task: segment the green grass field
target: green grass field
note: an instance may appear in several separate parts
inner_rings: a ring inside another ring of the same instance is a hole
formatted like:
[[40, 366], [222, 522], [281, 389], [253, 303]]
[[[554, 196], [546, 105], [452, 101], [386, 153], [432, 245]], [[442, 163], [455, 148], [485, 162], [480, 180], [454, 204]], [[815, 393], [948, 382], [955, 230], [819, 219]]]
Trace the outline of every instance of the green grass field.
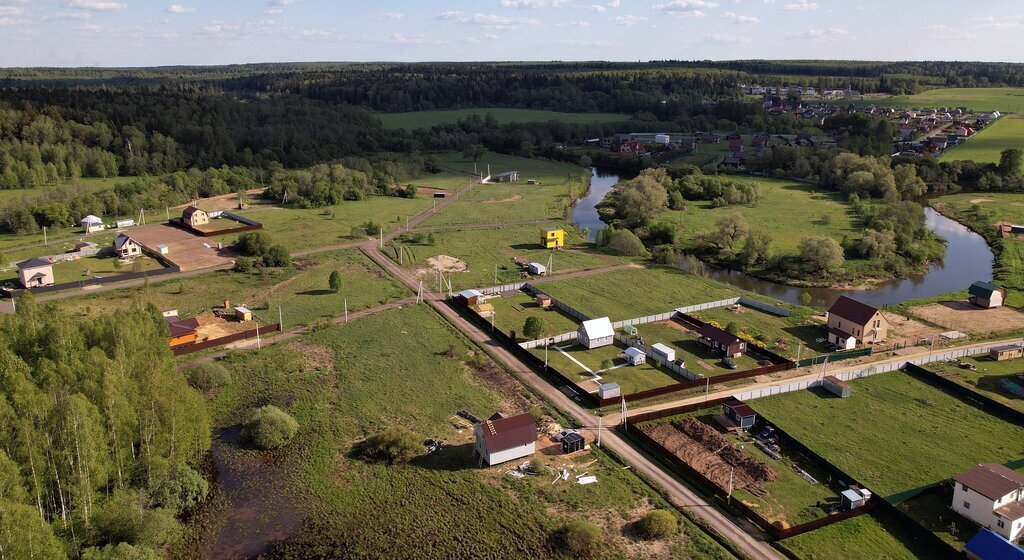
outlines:
[[[258, 317], [268, 323], [277, 323], [279, 305], [286, 329], [312, 322], [321, 317], [342, 317], [347, 297], [349, 311], [353, 312], [413, 295], [388, 276], [366, 256], [354, 249], [320, 254], [299, 260], [294, 267], [283, 269], [267, 269], [262, 273], [236, 273], [228, 271], [218, 271], [182, 279], [152, 283], [148, 286], [112, 290], [79, 297], [56, 300], [54, 304], [67, 313], [89, 316], [96, 312], [127, 308], [133, 305], [152, 303], [162, 310], [176, 308], [184, 318], [222, 304], [224, 299], [250, 305]], [[337, 294], [328, 290], [328, 275], [335, 270], [342, 272], [343, 289]]]
[[[449, 558], [454, 548], [473, 551], [471, 556], [497, 559], [531, 557], [567, 558], [549, 537], [565, 520], [586, 518], [601, 526], [606, 537], [604, 551], [615, 557], [636, 556], [634, 548], [645, 546], [622, 536], [622, 529], [648, 507], [665, 507], [664, 501], [632, 474], [595, 449], [576, 461], [537, 454], [542, 463], [583, 465], [601, 481], [597, 485], [551, 484], [548, 475], [515, 480], [500, 468], [478, 469], [472, 455], [472, 431], [454, 415], [460, 409], [485, 417], [499, 408], [511, 413], [531, 404], [507, 386], [507, 378], [485, 358], [476, 358], [462, 336], [426, 306], [411, 306], [321, 331], [297, 342], [232, 357], [228, 362], [234, 381], [210, 401], [216, 428], [235, 426], [251, 407], [272, 403], [284, 408], [301, 423], [296, 440], [278, 452], [257, 456], [236, 451], [239, 462], [248, 459], [249, 475], [275, 487], [274, 498], [259, 502], [267, 511], [247, 511], [241, 519], [228, 521], [227, 531], [242, 523], [244, 530], [257, 531], [263, 515], [280, 515], [278, 496], [298, 495], [296, 507], [308, 517], [282, 547], [289, 557], [377, 558], [384, 549], [393, 557]], [[442, 438], [446, 444], [443, 451], [414, 458], [410, 463], [388, 466], [366, 462], [352, 453], [353, 445], [367, 436], [397, 423], [424, 437]], [[725, 558], [732, 557], [687, 519], [681, 517], [681, 532], [664, 544], [664, 558]], [[202, 515], [190, 529], [204, 531]]]
[[[334, 206], [312, 209], [270, 206], [255, 207], [242, 213], [246, 217], [262, 222], [264, 231], [270, 235], [274, 242], [283, 244], [293, 252], [327, 245], [343, 243], [365, 239], [365, 236], [352, 237], [352, 229], [360, 226], [369, 220], [383, 227], [386, 233], [404, 227], [407, 219], [415, 216], [433, 205], [433, 200], [425, 195], [411, 199], [392, 197], [374, 196], [360, 201], [347, 201]], [[230, 235], [216, 238], [226, 244], [233, 242], [238, 235]]]
[[[132, 264], [121, 264], [112, 253], [103, 255], [93, 255], [66, 262], [59, 262], [52, 264], [55, 284], [74, 282], [95, 277], [109, 277], [134, 272], [159, 270], [165, 267], [158, 261], [145, 255], [135, 258]], [[52, 255], [64, 253], [64, 244], [35, 248], [18, 250], [5, 253], [12, 265], [5, 269], [0, 269], [0, 282], [18, 279], [17, 269], [13, 264], [37, 256]]]
[[[688, 379], [667, 369], [659, 367], [655, 361], [649, 360], [643, 364], [635, 366], [625, 365], [626, 361], [622, 355], [626, 347], [620, 344], [592, 349], [588, 349], [574, 343], [564, 343], [560, 345], [565, 354], [554, 348], [548, 348], [548, 363], [560, 372], [570, 378], [574, 378], [579, 382], [594, 380], [595, 376], [581, 367], [573, 359], [581, 363], [599, 376], [602, 383], [614, 382], [619, 384], [623, 395], [675, 384]], [[543, 360], [545, 351], [541, 346], [530, 351]], [[615, 369], [604, 369], [607, 364], [611, 365]]]
[[530, 122], [541, 122], [558, 121], [570, 124], [583, 124], [617, 122], [629, 120], [629, 115], [606, 113], [570, 113], [542, 110], [507, 108], [477, 108], [473, 109], [464, 109], [425, 111], [398, 113], [377, 113], [385, 128], [413, 130], [419, 128], [429, 128], [443, 124], [452, 123], [475, 114], [483, 118], [490, 113], [500, 124]]
[[756, 206], [737, 206], [713, 208], [711, 201], [686, 201], [687, 210], [666, 212], [657, 218], [680, 225], [687, 242], [692, 241], [695, 234], [715, 229], [715, 222], [723, 216], [738, 213], [744, 217], [752, 230], [767, 232], [772, 236], [773, 251], [794, 254], [802, 238], [810, 236], [828, 236], [840, 241], [847, 236], [859, 236], [863, 230], [850, 207], [839, 194], [823, 190], [812, 185], [769, 179], [737, 178], [741, 181], [749, 181], [760, 185], [762, 198]]
[[775, 424], [886, 499], [897, 504], [912, 496], [918, 489], [948, 479], [980, 462], [1005, 463], [1024, 459], [1021, 443], [1024, 439], [1024, 428], [1007, 423], [965, 403], [956, 398], [900, 372], [891, 372], [852, 382], [853, 395], [845, 399], [834, 398], [822, 390], [802, 391], [754, 400], [749, 402], [767, 421]]
[[1006, 391], [997, 385], [997, 381], [1007, 379], [1024, 386], [1024, 380], [1016, 377], [1024, 372], [1024, 360], [991, 361], [986, 357], [962, 357], [960, 361], [975, 366], [976, 370], [962, 368], [955, 362], [943, 362], [928, 364], [925, 368], [979, 393], [1018, 410], [1024, 413], [1024, 397], [1020, 397]]
[[740, 291], [728, 285], [668, 267], [623, 270], [544, 284], [544, 292], [593, 318], [608, 316], [614, 321], [636, 318], [671, 311], [679, 307], [734, 297], [741, 295]]
[[[864, 99], [854, 103], [862, 105], [872, 104], [881, 107], [947, 108], [966, 107], [972, 111], [1024, 112], [1024, 88], [996, 87], [992, 88], [941, 88], [931, 89], [914, 95]], [[848, 104], [850, 100], [840, 100], [839, 103]]]
[[750, 369], [757, 367], [757, 363], [754, 359], [744, 355], [734, 359], [737, 365], [737, 370], [729, 370], [722, 365], [721, 358], [717, 353], [713, 353], [696, 342], [695, 336], [682, 330], [670, 321], [637, 325], [638, 335], [643, 338], [644, 343], [650, 345], [661, 342], [676, 351], [676, 359], [683, 359], [686, 369], [695, 374], [702, 376], [712, 376]]
[[42, 195], [68, 196], [93, 192], [113, 187], [117, 184], [133, 181], [140, 178], [134, 177], [114, 177], [112, 178], [82, 178], [66, 181], [61, 184], [49, 185], [28, 189], [20, 189], [0, 190], [0, 205], [7, 206], [32, 202]]
[[944, 152], [938, 161], [972, 160], [981, 163], [998, 163], [1002, 150], [1013, 148], [1024, 148], [1024, 116], [1018, 115], [1009, 115], [1000, 119], [952, 149]]
[[547, 309], [541, 308], [534, 298], [522, 292], [517, 292], [511, 296], [488, 299], [488, 303], [492, 304], [495, 310], [494, 323], [496, 328], [506, 333], [513, 329], [517, 334], [517, 340], [522, 341], [528, 340], [521, 335], [523, 327], [528, 317], [537, 317], [542, 320], [544, 327], [541, 336], [550, 336], [572, 331], [578, 327], [578, 321], [570, 316], [565, 314], [553, 306]]
[[[588, 242], [566, 225], [566, 249], [555, 252], [541, 248], [539, 226], [513, 226], [501, 228], [451, 230], [434, 232], [434, 245], [398, 241], [385, 245], [385, 252], [390, 258], [423, 279], [425, 283], [434, 283], [434, 269], [426, 262], [433, 257], [443, 255], [454, 257], [465, 263], [466, 270], [451, 273], [452, 288], [458, 290], [511, 282], [522, 281], [524, 277], [512, 260], [515, 256], [547, 265], [550, 256], [555, 275], [619, 264], [623, 260], [589, 249]], [[401, 260], [399, 256], [399, 243], [404, 247]]]
[[896, 528], [896, 524], [885, 515], [877, 513], [871, 513], [853, 518], [782, 541], [779, 545], [803, 560], [845, 560], [857, 558], [868, 559], [903, 560], [939, 560], [947, 556], [933, 549], [922, 543], [914, 542], [913, 536]]

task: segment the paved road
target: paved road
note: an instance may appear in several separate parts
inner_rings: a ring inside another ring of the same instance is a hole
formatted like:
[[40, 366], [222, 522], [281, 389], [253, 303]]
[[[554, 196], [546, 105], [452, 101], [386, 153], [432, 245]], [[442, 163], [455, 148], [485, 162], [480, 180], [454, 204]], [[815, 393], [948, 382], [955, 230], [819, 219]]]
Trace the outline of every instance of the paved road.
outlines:
[[[664, 488], [678, 506], [689, 509], [750, 557], [757, 560], [780, 559], [781, 555], [766, 542], [745, 531], [732, 520], [665, 471], [641, 454], [613, 431], [603, 431], [602, 444], [612, 450], [639, 471], [650, 477]], [[566, 396], [520, 361], [487, 333], [478, 328], [454, 311], [432, 293], [427, 302], [466, 334], [487, 349], [519, 377], [560, 408], [575, 418], [580, 425], [597, 428], [600, 419]], [[396, 277], [414, 289], [419, 285], [418, 281], [376, 249], [372, 248], [366, 252], [370, 257]]]

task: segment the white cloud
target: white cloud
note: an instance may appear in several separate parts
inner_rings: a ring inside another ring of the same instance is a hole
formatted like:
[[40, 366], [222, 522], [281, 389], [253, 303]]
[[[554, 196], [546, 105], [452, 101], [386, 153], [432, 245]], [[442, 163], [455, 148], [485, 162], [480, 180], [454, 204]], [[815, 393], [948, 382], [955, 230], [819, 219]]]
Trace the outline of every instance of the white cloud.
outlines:
[[63, 5], [68, 8], [83, 9], [93, 11], [117, 11], [127, 9], [127, 4], [118, 2], [103, 0], [70, 0]]
[[618, 25], [627, 26], [632, 26], [647, 20], [647, 18], [642, 16], [628, 15], [623, 16], [616, 16], [607, 18], [609, 21]]
[[567, 39], [558, 41], [559, 44], [578, 47], [608, 47], [613, 46], [611, 42], [604, 40], [581, 40]]
[[588, 10], [599, 13], [603, 13], [610, 9], [619, 8], [621, 4], [619, 0], [613, 0], [603, 4], [596, 4], [589, 6]]
[[4, 16], [0, 16], [0, 26], [18, 25], [19, 24], [26, 23], [26, 20], [12, 17]]
[[465, 42], [476, 45], [480, 44], [486, 41], [492, 41], [498, 39], [498, 35], [487, 33], [485, 33], [478, 36], [470, 37], [467, 38]]
[[477, 25], [486, 29], [514, 29], [522, 27], [534, 27], [542, 24], [539, 20], [528, 18], [507, 17], [491, 14], [476, 13], [472, 14], [461, 11], [446, 11], [437, 16], [437, 19], [447, 21], [463, 24]]
[[100, 25], [94, 24], [84, 24], [76, 28], [77, 30], [85, 32], [94, 33], [98, 33], [103, 29]]
[[24, 9], [20, 7], [16, 6], [0, 5], [0, 16], [8, 16], [19, 15], [23, 13]]
[[282, 14], [283, 10], [279, 8], [272, 8], [265, 10], [263, 13], [267, 15], [277, 15]]
[[590, 27], [591, 23], [589, 21], [579, 20], [574, 21], [560, 22], [556, 24], [556, 27], [576, 27], [585, 28]]
[[841, 39], [850, 37], [850, 32], [843, 28], [830, 28], [826, 30], [818, 29], [812, 29], [798, 33], [788, 34], [785, 37], [789, 39], [807, 39], [819, 41], [835, 41]]
[[271, 0], [266, 4], [269, 6], [286, 6], [294, 4], [300, 0]]
[[797, 11], [816, 10], [818, 6], [816, 2], [804, 0], [800, 0], [796, 2], [783, 5], [783, 10], [792, 11]]
[[500, 0], [500, 6], [505, 7], [524, 9], [539, 9], [551, 7], [558, 8], [568, 3], [568, 0]]
[[172, 14], [185, 14], [194, 13], [197, 9], [193, 7], [185, 7], [180, 4], [171, 4], [165, 11]]
[[400, 19], [404, 17], [404, 14], [400, 12], [383, 12], [372, 17], [376, 20], [396, 19]]
[[653, 10], [669, 13], [678, 13], [691, 14], [694, 12], [698, 12], [702, 9], [708, 9], [715, 8], [720, 4], [706, 0], [673, 0], [663, 4], [657, 4], [652, 7]]
[[725, 12], [719, 17], [727, 20], [732, 23], [741, 24], [745, 24], [749, 23], [753, 24], [760, 23], [760, 19], [756, 17], [750, 16], [739, 15], [733, 12]]
[[977, 38], [975, 34], [969, 30], [954, 27], [943, 24], [938, 24], [926, 28], [933, 37], [942, 40], [965, 40]]
[[725, 34], [713, 33], [703, 37], [704, 41], [709, 43], [726, 44], [738, 44], [751, 42], [748, 37]]
[[43, 16], [42, 21], [74, 20], [86, 20], [91, 19], [92, 15], [90, 12], [59, 12]]

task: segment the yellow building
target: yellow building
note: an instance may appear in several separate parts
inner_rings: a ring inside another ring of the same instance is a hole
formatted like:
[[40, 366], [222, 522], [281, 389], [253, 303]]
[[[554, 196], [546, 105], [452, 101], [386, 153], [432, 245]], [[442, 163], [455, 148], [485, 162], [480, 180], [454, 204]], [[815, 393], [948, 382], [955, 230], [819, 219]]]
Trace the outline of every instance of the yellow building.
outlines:
[[547, 228], [541, 230], [541, 243], [544, 248], [560, 248], [564, 246], [564, 236], [565, 238], [564, 230], [560, 228]]

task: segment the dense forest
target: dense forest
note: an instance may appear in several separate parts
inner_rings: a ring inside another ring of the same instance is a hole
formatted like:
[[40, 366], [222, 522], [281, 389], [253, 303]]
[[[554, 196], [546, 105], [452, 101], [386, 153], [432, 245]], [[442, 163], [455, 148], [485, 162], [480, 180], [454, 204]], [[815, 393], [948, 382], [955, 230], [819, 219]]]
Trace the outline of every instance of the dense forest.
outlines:
[[76, 322], [24, 297], [19, 299], [17, 315], [0, 317], [0, 556], [13, 559], [81, 557], [88, 559], [121, 558], [147, 559], [159, 557], [157, 551], [179, 537], [181, 516], [206, 497], [209, 483], [197, 472], [210, 444], [210, 422], [202, 397], [188, 386], [176, 369], [166, 342], [166, 327], [156, 308], [138, 309]]

